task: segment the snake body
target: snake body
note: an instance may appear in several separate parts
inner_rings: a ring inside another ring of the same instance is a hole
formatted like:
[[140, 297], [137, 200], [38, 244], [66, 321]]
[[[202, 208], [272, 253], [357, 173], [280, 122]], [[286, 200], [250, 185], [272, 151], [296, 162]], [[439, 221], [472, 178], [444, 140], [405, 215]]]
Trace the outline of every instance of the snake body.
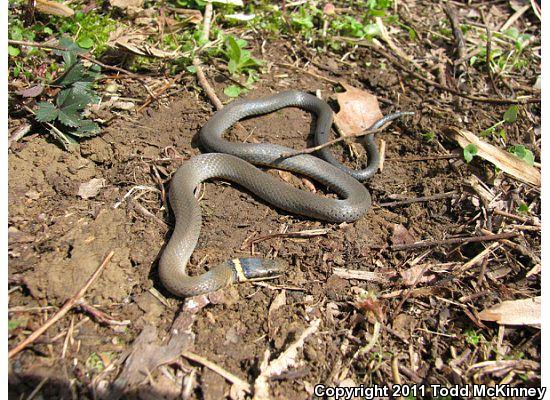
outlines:
[[[179, 168], [172, 179], [169, 192], [169, 200], [176, 219], [174, 231], [162, 254], [159, 265], [160, 282], [173, 294], [184, 297], [212, 292], [234, 282], [269, 277], [281, 272], [285, 266], [281, 260], [237, 259], [217, 265], [202, 275], [189, 276], [186, 271], [186, 265], [197, 243], [202, 223], [200, 206], [194, 195], [194, 191], [201, 182], [214, 178], [235, 182], [274, 206], [293, 213], [331, 222], [355, 221], [371, 207], [371, 198], [367, 189], [347, 172], [319, 158], [304, 154], [284, 158], [280, 156], [293, 150], [276, 144], [235, 143], [222, 139], [223, 133], [239, 120], [248, 117], [268, 113], [286, 107], [295, 106], [316, 114], [317, 118], [315, 134], [318, 143], [326, 141], [332, 124], [332, 110], [327, 103], [311, 95], [297, 91], [289, 91], [259, 99], [234, 101], [213, 115], [200, 131], [200, 141], [207, 151], [213, 152], [192, 157]], [[340, 199], [325, 198], [296, 188], [263, 172], [252, 164], [287, 170], [312, 178], [337, 193]]]

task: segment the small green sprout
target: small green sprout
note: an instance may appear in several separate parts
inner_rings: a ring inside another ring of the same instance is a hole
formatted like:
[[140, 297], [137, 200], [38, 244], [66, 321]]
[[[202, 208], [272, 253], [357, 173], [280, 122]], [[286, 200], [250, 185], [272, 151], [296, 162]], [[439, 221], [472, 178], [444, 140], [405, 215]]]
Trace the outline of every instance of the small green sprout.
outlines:
[[473, 157], [477, 154], [478, 150], [476, 146], [473, 144], [469, 144], [463, 148], [463, 155], [466, 162], [469, 163], [472, 161]]

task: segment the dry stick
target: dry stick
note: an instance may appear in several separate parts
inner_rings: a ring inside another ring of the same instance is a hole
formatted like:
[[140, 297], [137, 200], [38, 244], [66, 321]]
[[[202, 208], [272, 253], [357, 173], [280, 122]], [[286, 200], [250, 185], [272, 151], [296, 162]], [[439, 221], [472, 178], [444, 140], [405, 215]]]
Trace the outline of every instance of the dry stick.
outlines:
[[248, 393], [251, 393], [251, 385], [246, 382], [235, 375], [231, 373], [214, 363], [203, 357], [188, 351], [184, 351], [181, 355], [186, 358], [196, 362], [208, 368], [216, 373], [220, 375], [228, 381], [235, 385], [240, 389]]
[[11, 358], [17, 354], [26, 347], [33, 342], [39, 337], [50, 327], [64, 316], [78, 301], [85, 293], [92, 284], [98, 277], [107, 265], [114, 254], [112, 250], [105, 258], [101, 265], [97, 269], [78, 292], [64, 304], [62, 308], [55, 314], [43, 325], [35, 331], [28, 337], [8, 352], [8, 358]]
[[[430, 241], [418, 242], [410, 244], [396, 245], [389, 246], [388, 249], [395, 251], [399, 251], [413, 249], [436, 246], [442, 246], [454, 244], [463, 244], [475, 242], [481, 242], [508, 239], [519, 236], [519, 233], [513, 232], [505, 232], [505, 233], [466, 237], [454, 238], [443, 240]], [[370, 248], [378, 248], [378, 246], [373, 246]]]
[[150, 93], [150, 95], [146, 101], [141, 105], [137, 111], [138, 114], [140, 112], [152, 102], [154, 101], [158, 101], [159, 97], [176, 83], [176, 81], [180, 79], [186, 72], [187, 71], [183, 71], [178, 74], [174, 77], [167, 83], [154, 93]]
[[497, 87], [492, 69], [491, 68], [491, 64], [492, 42], [492, 32], [489, 27], [487, 23], [483, 9], [480, 9], [480, 15], [486, 30], [487, 37], [486, 50], [486, 62], [487, 70], [493, 90], [500, 96], [503, 97]]
[[223, 104], [217, 96], [214, 90], [211, 86], [207, 80], [201, 65], [200, 59], [196, 56], [193, 60], [193, 64], [196, 68], [196, 72], [199, 83], [204, 90], [206, 95], [213, 104], [217, 110], [221, 110], [223, 108]]
[[533, 219], [520, 216], [507, 212], [496, 209], [492, 210], [493, 214], [495, 214], [500, 215], [508, 218], [516, 220], [520, 222], [527, 223], [537, 226], [540, 226], [540, 224], [535, 222]]
[[213, 7], [212, 0], [207, 0], [206, 2], [203, 23], [203, 29], [201, 35], [203, 40], [209, 40], [210, 27], [211, 25], [213, 11]]
[[346, 136], [342, 136], [338, 138], [334, 139], [322, 144], [312, 147], [300, 150], [296, 150], [281, 154], [279, 157], [284, 158], [292, 157], [298, 155], [305, 154], [309, 154], [317, 151], [321, 149], [332, 145], [339, 142], [348, 140], [352, 138], [356, 138], [379, 132], [385, 129], [393, 121], [389, 121], [388, 123], [381, 127], [377, 129], [368, 129], [359, 133]]
[[442, 199], [449, 197], [451, 197], [456, 194], [456, 191], [449, 192], [433, 195], [398, 201], [383, 203], [378, 204], [378, 206], [383, 207], [391, 207], [410, 204], [420, 202]]
[[340, 37], [340, 39], [351, 41], [361, 46], [370, 48], [385, 58], [396, 67], [408, 74], [437, 89], [468, 99], [472, 101], [496, 104], [516, 104], [539, 103], [542, 99], [539, 97], [531, 97], [523, 99], [507, 99], [484, 97], [474, 96], [446, 86], [438, 83], [425, 77], [413, 70], [403, 65], [404, 64], [395, 59], [395, 57], [379, 47], [375, 47], [372, 43], [362, 40], [353, 40], [350, 38]]
[[506, 30], [530, 8], [531, 8], [531, 4], [524, 6], [516, 11], [499, 29], [500, 33]]
[[462, 70], [464, 70], [464, 62], [466, 54], [466, 43], [461, 29], [461, 25], [457, 15], [454, 9], [447, 5], [443, 6], [443, 10], [447, 16], [449, 20], [452, 30], [453, 35], [455, 39], [455, 43], [457, 50], [458, 59], [457, 61], [461, 67]]

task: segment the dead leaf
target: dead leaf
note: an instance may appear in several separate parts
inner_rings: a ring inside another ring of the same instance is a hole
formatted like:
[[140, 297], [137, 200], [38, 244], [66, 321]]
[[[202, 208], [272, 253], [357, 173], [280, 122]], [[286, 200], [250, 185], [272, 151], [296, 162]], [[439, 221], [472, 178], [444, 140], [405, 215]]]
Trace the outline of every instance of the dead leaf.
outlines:
[[506, 173], [519, 180], [539, 187], [541, 184], [541, 174], [538, 169], [528, 164], [514, 155], [503, 149], [494, 146], [486, 142], [473, 133], [465, 130], [461, 130], [457, 128], [452, 127], [444, 130], [443, 132], [452, 139], [456, 141], [463, 149], [472, 143], [477, 149], [477, 155], [493, 164]]
[[541, 324], [541, 296], [524, 299], [506, 301], [484, 310], [478, 313], [478, 318], [482, 320], [496, 322], [502, 325], [527, 325], [540, 328]]
[[29, 88], [17, 91], [16, 93], [21, 96], [27, 98], [33, 98], [38, 96], [43, 92], [44, 88], [44, 86], [40, 84], [38, 84]]
[[74, 11], [71, 8], [64, 4], [53, 1], [47, 0], [36, 0], [35, 5], [36, 10], [42, 13], [58, 16], [65, 17], [70, 17], [74, 15]]
[[403, 225], [399, 224], [394, 224], [393, 229], [393, 233], [391, 239], [393, 245], [411, 244], [416, 242], [415, 238]]
[[78, 192], [78, 196], [84, 199], [88, 199], [96, 196], [99, 192], [105, 185], [105, 178], [94, 178], [89, 181], [80, 184]]
[[270, 315], [275, 311], [284, 305], [286, 305], [286, 291], [283, 289], [275, 298], [272, 302], [269, 308], [268, 315]]
[[144, 0], [109, 0], [109, 2], [112, 6], [120, 8], [124, 10], [125, 10], [131, 7], [136, 8], [143, 8]]
[[336, 95], [341, 110], [335, 115], [334, 121], [344, 136], [356, 135], [364, 131], [370, 127], [383, 116], [380, 110], [376, 96], [365, 91], [343, 83], [341, 84], [347, 91]]
[[433, 281], [436, 277], [434, 274], [424, 275], [426, 271], [426, 265], [416, 265], [406, 270], [399, 273], [402, 278], [402, 283], [407, 286], [411, 286], [417, 283], [427, 283]]

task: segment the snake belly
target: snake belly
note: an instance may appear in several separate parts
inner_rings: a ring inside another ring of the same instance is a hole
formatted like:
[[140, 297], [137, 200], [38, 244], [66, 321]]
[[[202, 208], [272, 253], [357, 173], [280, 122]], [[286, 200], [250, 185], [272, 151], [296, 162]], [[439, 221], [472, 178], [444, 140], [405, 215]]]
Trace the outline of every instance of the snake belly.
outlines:
[[[188, 276], [186, 266], [198, 240], [202, 222], [200, 205], [194, 195], [194, 190], [203, 181], [215, 178], [235, 182], [275, 207], [292, 213], [330, 222], [340, 222], [355, 221], [371, 207], [371, 198], [367, 188], [347, 173], [319, 158], [304, 154], [286, 158], [280, 156], [293, 150], [273, 143], [233, 143], [222, 138], [223, 133], [239, 120], [248, 117], [268, 113], [285, 107], [296, 106], [317, 115], [315, 135], [329, 131], [332, 123], [332, 109], [323, 101], [311, 95], [297, 91], [290, 91], [259, 99], [234, 101], [213, 115], [200, 132], [200, 140], [205, 149], [213, 153], [194, 156], [183, 164], [174, 175], [170, 184], [169, 199], [176, 221], [172, 235], [161, 256], [159, 264], [159, 275], [164, 286], [175, 295], [185, 297], [208, 293], [224, 287], [233, 282], [261, 278], [281, 271], [285, 264], [278, 260], [247, 261], [255, 265], [250, 269], [243, 268], [243, 259], [231, 260], [213, 267], [205, 273], [197, 276]], [[287, 170], [312, 178], [336, 193], [341, 198], [337, 199], [323, 197], [296, 188], [260, 170], [252, 164]]]

